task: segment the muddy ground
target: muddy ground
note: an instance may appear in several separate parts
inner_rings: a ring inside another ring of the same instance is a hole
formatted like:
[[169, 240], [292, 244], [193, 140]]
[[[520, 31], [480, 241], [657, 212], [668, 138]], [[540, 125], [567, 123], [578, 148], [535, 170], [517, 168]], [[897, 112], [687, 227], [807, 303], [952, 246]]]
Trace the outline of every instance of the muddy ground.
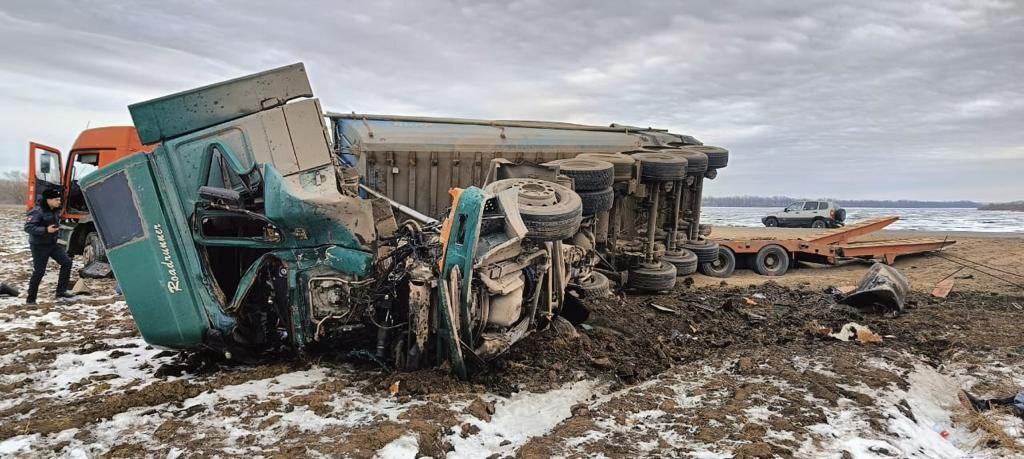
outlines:
[[[1023, 385], [1020, 324], [1024, 318], [1024, 292], [1004, 285], [959, 283], [947, 300], [928, 296], [932, 284], [909, 267], [932, 262], [923, 257], [902, 259], [896, 266], [907, 272], [915, 289], [902, 315], [862, 311], [838, 304], [830, 286], [847, 283], [825, 270], [825, 282], [816, 281], [814, 271], [798, 271], [775, 282], [744, 273], [725, 282], [697, 276], [665, 295], [622, 295], [588, 302], [593, 316], [573, 333], [540, 331], [463, 383], [438, 370], [394, 374], [363, 361], [328, 355], [314, 361], [277, 361], [256, 365], [232, 365], [153, 349], [140, 339], [124, 303], [112, 295], [112, 281], [90, 281], [92, 295], [71, 303], [45, 301], [26, 308], [19, 297], [0, 300], [0, 456], [189, 457], [193, 456], [316, 457], [508, 457], [593, 456], [616, 457], [995, 457], [1024, 455], [1024, 423], [1005, 411], [976, 416], [956, 404], [956, 389], [969, 388], [984, 395], [1010, 395]], [[0, 276], [17, 285], [26, 283], [27, 248], [15, 241], [0, 244]], [[837, 330], [851, 321], [866, 326], [883, 338], [868, 345], [823, 336], [823, 329]], [[1023, 275], [1024, 239], [998, 239], [1006, 254], [999, 267]], [[17, 214], [0, 216], [0, 226], [15, 230]], [[840, 267], [842, 277], [863, 273], [867, 266]], [[52, 272], [44, 283], [44, 293], [56, 281]]]

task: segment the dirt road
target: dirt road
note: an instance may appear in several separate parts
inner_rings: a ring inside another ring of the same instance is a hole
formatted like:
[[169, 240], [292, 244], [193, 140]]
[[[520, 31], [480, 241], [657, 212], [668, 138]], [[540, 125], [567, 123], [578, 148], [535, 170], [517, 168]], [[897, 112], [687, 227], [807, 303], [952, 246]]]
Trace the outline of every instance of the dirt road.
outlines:
[[[836, 304], [827, 286], [854, 283], [868, 267], [861, 265], [794, 272], [774, 281], [744, 272], [726, 282], [698, 276], [666, 295], [621, 296], [591, 301], [592, 318], [574, 333], [539, 332], [466, 382], [455, 381], [442, 372], [392, 373], [348, 355], [324, 356], [316, 361], [271, 360], [261, 365], [237, 365], [153, 349], [139, 338], [124, 302], [112, 296], [112, 281], [92, 281], [94, 295], [73, 303], [45, 302], [30, 308], [14, 297], [0, 301], [0, 456], [86, 456], [415, 457], [667, 456], [672, 457], [911, 457], [1013, 456], [1021, 454], [1024, 422], [1003, 411], [977, 417], [956, 404], [956, 389], [969, 388], [988, 395], [1009, 395], [1022, 386], [1020, 324], [1024, 318], [1024, 293], [981, 277], [959, 280], [948, 300], [928, 297], [934, 279], [955, 269], [934, 258], [900, 259], [896, 266], [909, 275], [914, 289], [907, 312], [893, 318]], [[958, 238], [957, 253], [1024, 275], [1024, 239]], [[0, 277], [22, 284], [27, 280], [27, 248], [12, 238], [0, 245]], [[822, 336], [821, 329], [837, 330], [849, 322], [863, 324], [883, 337], [881, 343], [861, 344]], [[0, 214], [0, 230], [17, 235], [21, 216], [14, 212]], [[41, 291], [53, 288], [53, 272]]]

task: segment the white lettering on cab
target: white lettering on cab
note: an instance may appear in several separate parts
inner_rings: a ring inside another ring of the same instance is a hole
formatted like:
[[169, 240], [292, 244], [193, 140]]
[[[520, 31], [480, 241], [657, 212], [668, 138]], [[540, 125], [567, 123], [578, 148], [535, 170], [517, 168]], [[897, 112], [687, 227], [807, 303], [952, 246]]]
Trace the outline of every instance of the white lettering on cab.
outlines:
[[176, 272], [175, 266], [172, 259], [170, 249], [162, 228], [160, 224], [154, 224], [153, 229], [164, 260], [160, 263], [166, 268], [169, 280], [166, 285], [167, 290], [172, 294], [174, 294], [181, 291], [180, 282]]

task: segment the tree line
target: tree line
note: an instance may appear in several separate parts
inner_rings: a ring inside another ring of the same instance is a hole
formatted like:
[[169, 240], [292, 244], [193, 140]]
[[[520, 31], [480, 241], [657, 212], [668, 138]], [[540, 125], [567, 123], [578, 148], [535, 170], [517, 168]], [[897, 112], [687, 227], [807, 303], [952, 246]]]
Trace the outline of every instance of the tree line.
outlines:
[[0, 173], [0, 204], [21, 204], [25, 202], [25, 198], [27, 185], [27, 173], [20, 171], [8, 171]]
[[928, 201], [906, 200], [845, 200], [829, 198], [797, 198], [786, 196], [741, 196], [711, 197], [703, 197], [703, 205], [714, 207], [783, 207], [797, 201], [833, 201], [844, 207], [908, 208], [977, 208], [983, 204], [977, 202], [964, 200], [958, 201]]
[[1015, 202], [999, 203], [994, 203], [983, 205], [978, 208], [980, 210], [999, 210], [1020, 211], [1024, 211], [1024, 201], [1013, 201]]

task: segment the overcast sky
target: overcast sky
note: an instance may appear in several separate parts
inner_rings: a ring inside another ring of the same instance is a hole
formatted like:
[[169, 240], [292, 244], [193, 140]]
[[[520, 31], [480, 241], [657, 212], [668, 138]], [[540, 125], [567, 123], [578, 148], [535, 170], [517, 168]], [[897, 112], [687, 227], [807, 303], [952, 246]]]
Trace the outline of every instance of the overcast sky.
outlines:
[[706, 190], [716, 196], [743, 194], [852, 198], [1007, 201], [1024, 197], [1024, 1], [857, 1], [845, 6], [831, 0], [790, 3], [771, 1], [650, 2], [540, 1], [460, 2], [322, 2], [300, 9], [297, 2], [104, 2], [3, 1], [0, 5], [0, 170], [24, 169], [29, 139], [66, 150], [84, 127], [129, 123], [128, 104], [302, 60], [325, 110], [391, 114], [552, 120], [599, 124], [618, 123], [668, 128], [732, 150], [730, 164]]

